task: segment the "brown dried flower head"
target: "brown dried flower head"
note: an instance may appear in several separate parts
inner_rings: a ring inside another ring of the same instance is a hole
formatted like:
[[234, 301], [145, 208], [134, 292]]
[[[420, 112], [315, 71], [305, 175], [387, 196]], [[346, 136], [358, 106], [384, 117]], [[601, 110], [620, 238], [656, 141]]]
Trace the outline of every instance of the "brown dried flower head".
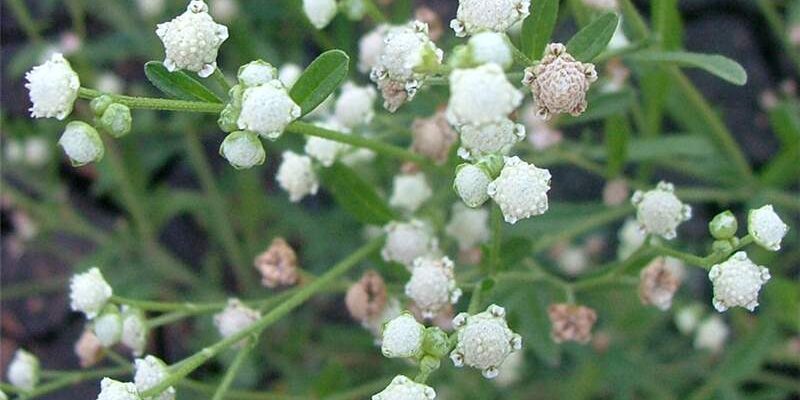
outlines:
[[385, 284], [381, 276], [375, 270], [368, 270], [363, 275], [360, 280], [351, 286], [348, 290], [345, 297], [345, 303], [350, 314], [354, 319], [360, 322], [364, 322], [373, 319], [382, 313], [387, 303], [387, 292]]
[[296, 254], [289, 244], [282, 238], [275, 238], [268, 249], [260, 255], [255, 258], [254, 262], [255, 268], [258, 269], [262, 276], [262, 284], [269, 288], [274, 288], [280, 286], [290, 286], [296, 284], [298, 280], [297, 262], [297, 258]]
[[439, 111], [429, 118], [419, 118], [414, 120], [411, 127], [413, 136], [412, 149], [415, 152], [431, 159], [439, 165], [443, 164], [447, 159], [452, 147], [457, 140], [457, 134], [450, 126], [443, 111]]
[[597, 80], [597, 75], [594, 64], [576, 61], [566, 50], [565, 45], [558, 43], [551, 43], [547, 47], [545, 55], [538, 65], [526, 68], [523, 83], [530, 86], [537, 108], [537, 114], [546, 121], [554, 114], [567, 113], [576, 116], [584, 112], [587, 106], [586, 96], [591, 84]]
[[78, 357], [81, 368], [88, 368], [93, 366], [103, 359], [105, 354], [104, 349], [98, 338], [91, 329], [86, 329], [74, 345], [74, 352]]
[[663, 257], [659, 257], [650, 262], [640, 273], [639, 297], [644, 305], [652, 305], [663, 311], [668, 310], [671, 306], [673, 297], [675, 293], [680, 287], [682, 279], [682, 271], [679, 262], [668, 260]]
[[596, 312], [592, 309], [587, 307], [563, 303], [558, 304], [552, 304], [548, 309], [548, 314], [552, 325], [551, 336], [556, 343], [561, 343], [567, 341], [574, 341], [583, 344], [588, 343], [592, 337], [592, 328], [597, 319]]

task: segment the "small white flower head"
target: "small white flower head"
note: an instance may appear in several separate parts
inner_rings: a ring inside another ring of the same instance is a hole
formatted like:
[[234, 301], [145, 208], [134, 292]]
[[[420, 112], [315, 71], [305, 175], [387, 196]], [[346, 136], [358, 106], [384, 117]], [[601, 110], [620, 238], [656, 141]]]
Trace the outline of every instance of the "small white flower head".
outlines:
[[566, 50], [566, 46], [559, 43], [552, 43], [547, 46], [545, 54], [541, 61], [535, 66], [526, 68], [523, 83], [530, 87], [537, 107], [537, 115], [546, 120], [555, 114], [568, 113], [574, 116], [582, 114], [587, 106], [586, 96], [591, 84], [597, 80], [597, 75], [594, 64], [576, 61]]
[[458, 195], [467, 206], [473, 208], [478, 207], [484, 203], [489, 197], [487, 189], [492, 180], [491, 176], [481, 167], [473, 164], [461, 164], [456, 170], [456, 175], [453, 186]]
[[506, 119], [521, 103], [523, 96], [507, 79], [501, 67], [495, 64], [487, 64], [475, 68], [454, 70], [450, 76], [450, 97], [447, 109], [447, 117], [451, 124], [457, 127], [467, 124], [482, 124]]
[[[329, 167], [346, 152], [351, 149], [350, 145], [336, 141], [315, 136], [309, 136], [304, 147], [305, 153], [316, 160], [325, 167]], [[351, 130], [344, 126], [334, 118], [330, 118], [322, 122], [316, 122], [315, 125], [322, 128], [349, 134]]]
[[148, 335], [148, 328], [145, 314], [142, 310], [125, 306], [122, 307], [122, 333], [120, 342], [124, 345], [129, 348], [134, 356], [141, 356], [146, 348]]
[[73, 121], [68, 123], [58, 143], [70, 159], [72, 165], [77, 167], [101, 160], [104, 155], [104, 148], [103, 143], [96, 129], [87, 123], [80, 121]]
[[287, 125], [301, 116], [301, 108], [292, 100], [283, 84], [277, 78], [266, 83], [245, 89], [242, 95], [241, 111], [237, 123], [240, 129], [253, 131], [265, 138], [275, 140], [282, 134]]
[[361, 87], [350, 82], [343, 84], [341, 93], [336, 101], [334, 109], [334, 116], [344, 127], [353, 128], [367, 124], [371, 121], [374, 116], [374, 104], [377, 94], [374, 88], [370, 86], [365, 86]]
[[425, 327], [416, 320], [412, 314], [405, 312], [399, 316], [386, 323], [383, 330], [381, 349], [384, 356], [388, 358], [414, 358], [422, 354], [422, 349]]
[[522, 345], [522, 339], [520, 335], [515, 333], [509, 328], [505, 318], [505, 308], [492, 304], [486, 311], [471, 316], [465, 312], [454, 317], [453, 324], [456, 330], [458, 343], [450, 356], [456, 367], [467, 366], [482, 370], [483, 377], [490, 379], [497, 377], [499, 368], [510, 354], [521, 349]]
[[712, 315], [706, 319], [698, 326], [694, 342], [694, 347], [698, 349], [703, 349], [708, 350], [714, 353], [718, 353], [723, 349], [725, 342], [730, 334], [730, 330], [721, 317], [717, 315]]
[[[156, 386], [168, 376], [167, 366], [163, 361], [158, 358], [148, 354], [144, 359], [136, 359], [134, 363], [135, 370], [134, 379], [135, 388], [140, 392], [144, 392]], [[173, 387], [169, 387], [161, 393], [144, 399], [145, 400], [174, 400], [176, 391]]]
[[412, 299], [421, 312], [424, 318], [431, 319], [441, 310], [450, 304], [455, 304], [463, 293], [456, 285], [454, 274], [454, 263], [447, 257], [437, 259], [425, 257], [420, 257], [414, 260], [411, 272], [411, 277], [405, 286], [405, 294]]
[[530, 0], [459, 0], [456, 18], [450, 22], [450, 26], [455, 32], [456, 36], [462, 37], [484, 31], [504, 32], [520, 21], [524, 20], [529, 14]]
[[298, 202], [307, 195], [314, 195], [317, 193], [319, 186], [318, 178], [312, 166], [312, 161], [310, 157], [303, 155], [299, 155], [290, 151], [283, 152], [283, 160], [277, 171], [276, 179], [280, 186], [289, 193], [290, 202]]
[[712, 283], [714, 292], [713, 305], [720, 312], [725, 312], [728, 308], [738, 306], [743, 307], [752, 312], [758, 305], [758, 295], [761, 288], [771, 277], [769, 271], [766, 267], [756, 265], [750, 260], [745, 252], [740, 251], [734, 254], [726, 261], [712, 266], [708, 276]]
[[303, 10], [305, 14], [314, 27], [319, 30], [325, 28], [333, 19], [339, 10], [335, 0], [303, 0]]
[[292, 63], [287, 63], [280, 67], [278, 74], [278, 79], [283, 83], [286, 88], [291, 89], [303, 73], [303, 69], [299, 65]]
[[688, 335], [696, 330], [704, 313], [703, 305], [695, 303], [681, 308], [675, 313], [674, 322], [677, 328], [683, 335]]
[[258, 320], [262, 316], [259, 312], [248, 307], [239, 300], [235, 298], [228, 299], [227, 307], [219, 313], [214, 315], [214, 323], [222, 337], [225, 338], [232, 336], [247, 328]]
[[488, 240], [490, 235], [489, 226], [489, 212], [485, 209], [474, 209], [466, 207], [463, 203], [455, 203], [452, 208], [451, 218], [445, 229], [446, 233], [457, 241], [460, 249], [463, 250], [471, 249]]
[[381, 24], [363, 36], [359, 41], [359, 57], [358, 68], [361, 73], [369, 73], [379, 60], [384, 47], [384, 39], [389, 27], [389, 25]]
[[225, 23], [232, 22], [239, 15], [239, 9], [237, 0], [211, 0], [210, 5], [210, 13], [215, 19]]
[[101, 312], [112, 295], [112, 287], [106, 282], [99, 269], [95, 267], [84, 273], [74, 275], [71, 279], [70, 284], [70, 290], [71, 310], [76, 311], [83, 312], [88, 319], [93, 319]]
[[676, 238], [676, 230], [679, 224], [691, 218], [691, 207], [681, 202], [674, 194], [674, 185], [663, 181], [658, 184], [656, 188], [647, 192], [637, 191], [632, 195], [632, 203], [637, 209], [637, 219], [642, 229], [648, 234], [661, 236], [665, 239], [670, 240]]
[[40, 365], [38, 358], [32, 354], [19, 348], [15, 353], [14, 357], [9, 365], [7, 372], [7, 378], [9, 383], [14, 386], [23, 390], [28, 391], [33, 390], [39, 381]]
[[671, 307], [674, 294], [679, 288], [682, 282], [684, 271], [684, 267], [681, 261], [671, 257], [659, 257], [650, 262], [640, 273], [639, 296], [642, 303], [646, 305], [652, 305], [662, 311], [666, 311]]
[[157, 36], [161, 39], [164, 45], [166, 54], [164, 65], [169, 71], [184, 70], [195, 72], [201, 77], [205, 78], [211, 75], [217, 67], [216, 61], [219, 47], [228, 37], [228, 27], [215, 23], [208, 11], [208, 6], [201, 0], [192, 0], [184, 13], [167, 22], [158, 25], [156, 31]]
[[73, 70], [68, 62], [61, 53], [54, 53], [49, 60], [40, 65], [36, 66], [30, 71], [26, 73], [26, 80], [29, 81], [25, 85], [29, 92], [29, 96], [32, 106], [29, 110], [33, 118], [56, 118], [63, 121], [72, 111], [74, 103], [77, 98], [80, 85], [78, 74]]
[[461, 157], [469, 160], [491, 154], [503, 155], [507, 154], [516, 143], [524, 139], [526, 135], [525, 127], [521, 124], [517, 124], [506, 118], [500, 120], [483, 124], [469, 124], [460, 126], [461, 140], [461, 147], [458, 152]]
[[102, 345], [107, 348], [112, 346], [120, 341], [122, 333], [122, 319], [118, 309], [115, 305], [108, 304], [98, 317], [93, 320], [92, 327], [95, 334]]
[[384, 227], [387, 237], [381, 253], [382, 257], [385, 261], [396, 262], [404, 265], [410, 270], [415, 258], [433, 255], [439, 252], [438, 243], [430, 226], [423, 222], [418, 220], [412, 220], [408, 222], [392, 222]]
[[371, 400], [434, 400], [436, 396], [435, 390], [428, 386], [414, 381], [402, 375], [397, 375], [383, 391], [372, 396]]
[[260, 60], [254, 60], [240, 67], [237, 74], [237, 77], [239, 84], [245, 87], [252, 87], [266, 84], [277, 78], [278, 74], [276, 68], [266, 61]]
[[748, 215], [748, 232], [755, 242], [762, 247], [771, 251], [776, 251], [780, 250], [781, 241], [790, 228], [784, 223], [774, 210], [772, 205], [765, 205], [760, 208], [751, 210]]
[[527, 163], [516, 157], [505, 158], [505, 164], [498, 178], [491, 182], [487, 188], [487, 192], [501, 208], [506, 222], [513, 224], [519, 220], [542, 214], [547, 211], [548, 207], [547, 193], [550, 188], [551, 173], [546, 169], [542, 169]]
[[265, 151], [259, 138], [255, 133], [248, 131], [237, 131], [227, 135], [220, 147], [219, 152], [235, 169], [247, 169], [261, 164], [265, 161], [266, 155]]
[[471, 37], [467, 45], [468, 51], [470, 53], [472, 62], [477, 65], [491, 63], [497, 64], [506, 70], [512, 66], [513, 62], [513, 58], [511, 48], [507, 38], [504, 34], [489, 31], [479, 33]]
[[641, 226], [634, 218], [628, 218], [623, 224], [617, 235], [619, 242], [619, 246], [617, 251], [617, 255], [620, 260], [626, 259], [642, 246], [646, 240], [646, 235]]
[[135, 384], [131, 382], [121, 382], [108, 378], [104, 378], [101, 382], [101, 391], [96, 400], [143, 400], [140, 396]]
[[403, 174], [395, 176], [392, 195], [389, 201], [390, 206], [401, 209], [409, 213], [413, 213], [418, 210], [423, 203], [430, 199], [433, 193], [422, 171], [412, 174]]

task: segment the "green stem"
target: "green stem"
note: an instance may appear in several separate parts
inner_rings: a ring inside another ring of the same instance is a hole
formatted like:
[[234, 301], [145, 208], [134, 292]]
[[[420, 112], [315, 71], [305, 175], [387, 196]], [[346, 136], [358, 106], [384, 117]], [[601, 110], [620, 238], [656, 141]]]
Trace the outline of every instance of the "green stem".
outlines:
[[92, 89], [82, 87], [79, 91], [79, 98], [90, 100], [103, 95], [108, 95], [116, 102], [135, 109], [162, 110], [219, 114], [224, 109], [224, 104], [218, 103], [178, 100], [158, 98], [137, 97], [121, 95], [108, 94]]
[[224, 400], [227, 392], [243, 363], [254, 347], [257, 342], [256, 338], [252, 339], [244, 346], [239, 351], [233, 361], [229, 366], [223, 378], [211, 400]]
[[362, 260], [380, 248], [383, 243], [383, 237], [379, 237], [366, 244], [330, 269], [324, 274], [303, 288], [251, 325], [239, 332], [226, 338], [178, 363], [168, 377], [152, 388], [142, 393], [141, 397], [149, 397], [162, 392], [193, 372], [193, 371], [224, 350], [246, 339], [252, 335], [258, 335], [265, 329], [301, 305], [318, 292], [355, 266]]

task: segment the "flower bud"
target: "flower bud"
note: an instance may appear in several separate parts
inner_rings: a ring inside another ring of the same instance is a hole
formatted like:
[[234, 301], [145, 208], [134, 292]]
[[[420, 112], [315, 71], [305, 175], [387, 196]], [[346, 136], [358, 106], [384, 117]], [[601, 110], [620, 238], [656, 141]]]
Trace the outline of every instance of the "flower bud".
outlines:
[[99, 125], [105, 129], [108, 133], [117, 138], [121, 137], [127, 134], [131, 131], [132, 121], [131, 113], [129, 107], [118, 103], [113, 103], [108, 105], [99, 120]]
[[788, 231], [788, 227], [775, 212], [772, 205], [766, 205], [758, 209], [751, 210], [748, 215], [748, 232], [755, 242], [762, 247], [771, 251], [778, 251], [782, 240]]
[[384, 327], [383, 331], [381, 349], [384, 356], [388, 358], [416, 358], [422, 354], [422, 348], [424, 337], [425, 327], [421, 324], [408, 312], [404, 313], [388, 322]]
[[81, 121], [73, 121], [68, 123], [58, 143], [64, 150], [66, 154], [70, 159], [73, 166], [77, 167], [101, 160], [104, 155], [104, 148], [102, 140], [94, 127]]
[[269, 288], [273, 288], [281, 286], [291, 286], [297, 283], [298, 277], [297, 257], [295, 252], [289, 244], [282, 238], [278, 237], [273, 240], [269, 248], [257, 257], [254, 261], [255, 268], [259, 271], [262, 277], [262, 285]]
[[264, 163], [266, 156], [265, 151], [259, 138], [255, 133], [248, 131], [238, 131], [228, 134], [219, 148], [220, 153], [235, 169], [247, 169]]
[[34, 389], [39, 382], [40, 368], [39, 360], [32, 354], [22, 349], [18, 349], [8, 367], [7, 374], [8, 382], [12, 385], [25, 391], [30, 391]]
[[122, 319], [118, 309], [115, 305], [109, 304], [98, 317], [93, 320], [93, 330], [101, 344], [105, 347], [110, 347], [116, 344], [120, 340], [122, 332]]

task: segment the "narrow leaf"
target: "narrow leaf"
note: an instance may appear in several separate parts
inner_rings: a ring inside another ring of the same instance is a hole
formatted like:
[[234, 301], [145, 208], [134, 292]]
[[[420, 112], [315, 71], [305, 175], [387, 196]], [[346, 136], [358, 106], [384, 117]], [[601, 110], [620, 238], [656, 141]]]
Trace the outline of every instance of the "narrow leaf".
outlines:
[[619, 18], [614, 12], [609, 12], [597, 18], [571, 38], [567, 45], [567, 51], [579, 61], [590, 61], [605, 50], [615, 31], [619, 22]]
[[349, 58], [346, 53], [340, 50], [331, 50], [322, 54], [311, 63], [290, 90], [290, 95], [295, 102], [301, 107], [303, 115], [307, 114], [312, 111], [340, 86], [339, 85], [347, 78], [349, 63]]
[[537, 60], [541, 58], [545, 47], [550, 40], [553, 31], [557, 22], [559, 2], [558, 0], [541, 0], [533, 2], [530, 11], [530, 16], [523, 22], [521, 41], [522, 51], [533, 60]]
[[321, 173], [323, 184], [328, 189], [339, 204], [361, 222], [368, 224], [383, 225], [395, 219], [395, 214], [381, 197], [375, 192], [374, 187], [363, 180], [350, 168], [340, 163], [336, 163], [330, 167], [323, 169]]
[[197, 100], [216, 103], [222, 103], [222, 100], [214, 93], [194, 78], [182, 71], [170, 72], [160, 61], [150, 61], [145, 64], [145, 74], [148, 80], [157, 88], [169, 96], [180, 99], [187, 100]]
[[647, 62], [671, 63], [679, 66], [702, 69], [726, 81], [740, 86], [746, 84], [747, 80], [747, 74], [743, 67], [735, 61], [723, 56], [715, 54], [702, 54], [686, 52], [672, 52], [644, 51], [630, 55], [631, 59]]

